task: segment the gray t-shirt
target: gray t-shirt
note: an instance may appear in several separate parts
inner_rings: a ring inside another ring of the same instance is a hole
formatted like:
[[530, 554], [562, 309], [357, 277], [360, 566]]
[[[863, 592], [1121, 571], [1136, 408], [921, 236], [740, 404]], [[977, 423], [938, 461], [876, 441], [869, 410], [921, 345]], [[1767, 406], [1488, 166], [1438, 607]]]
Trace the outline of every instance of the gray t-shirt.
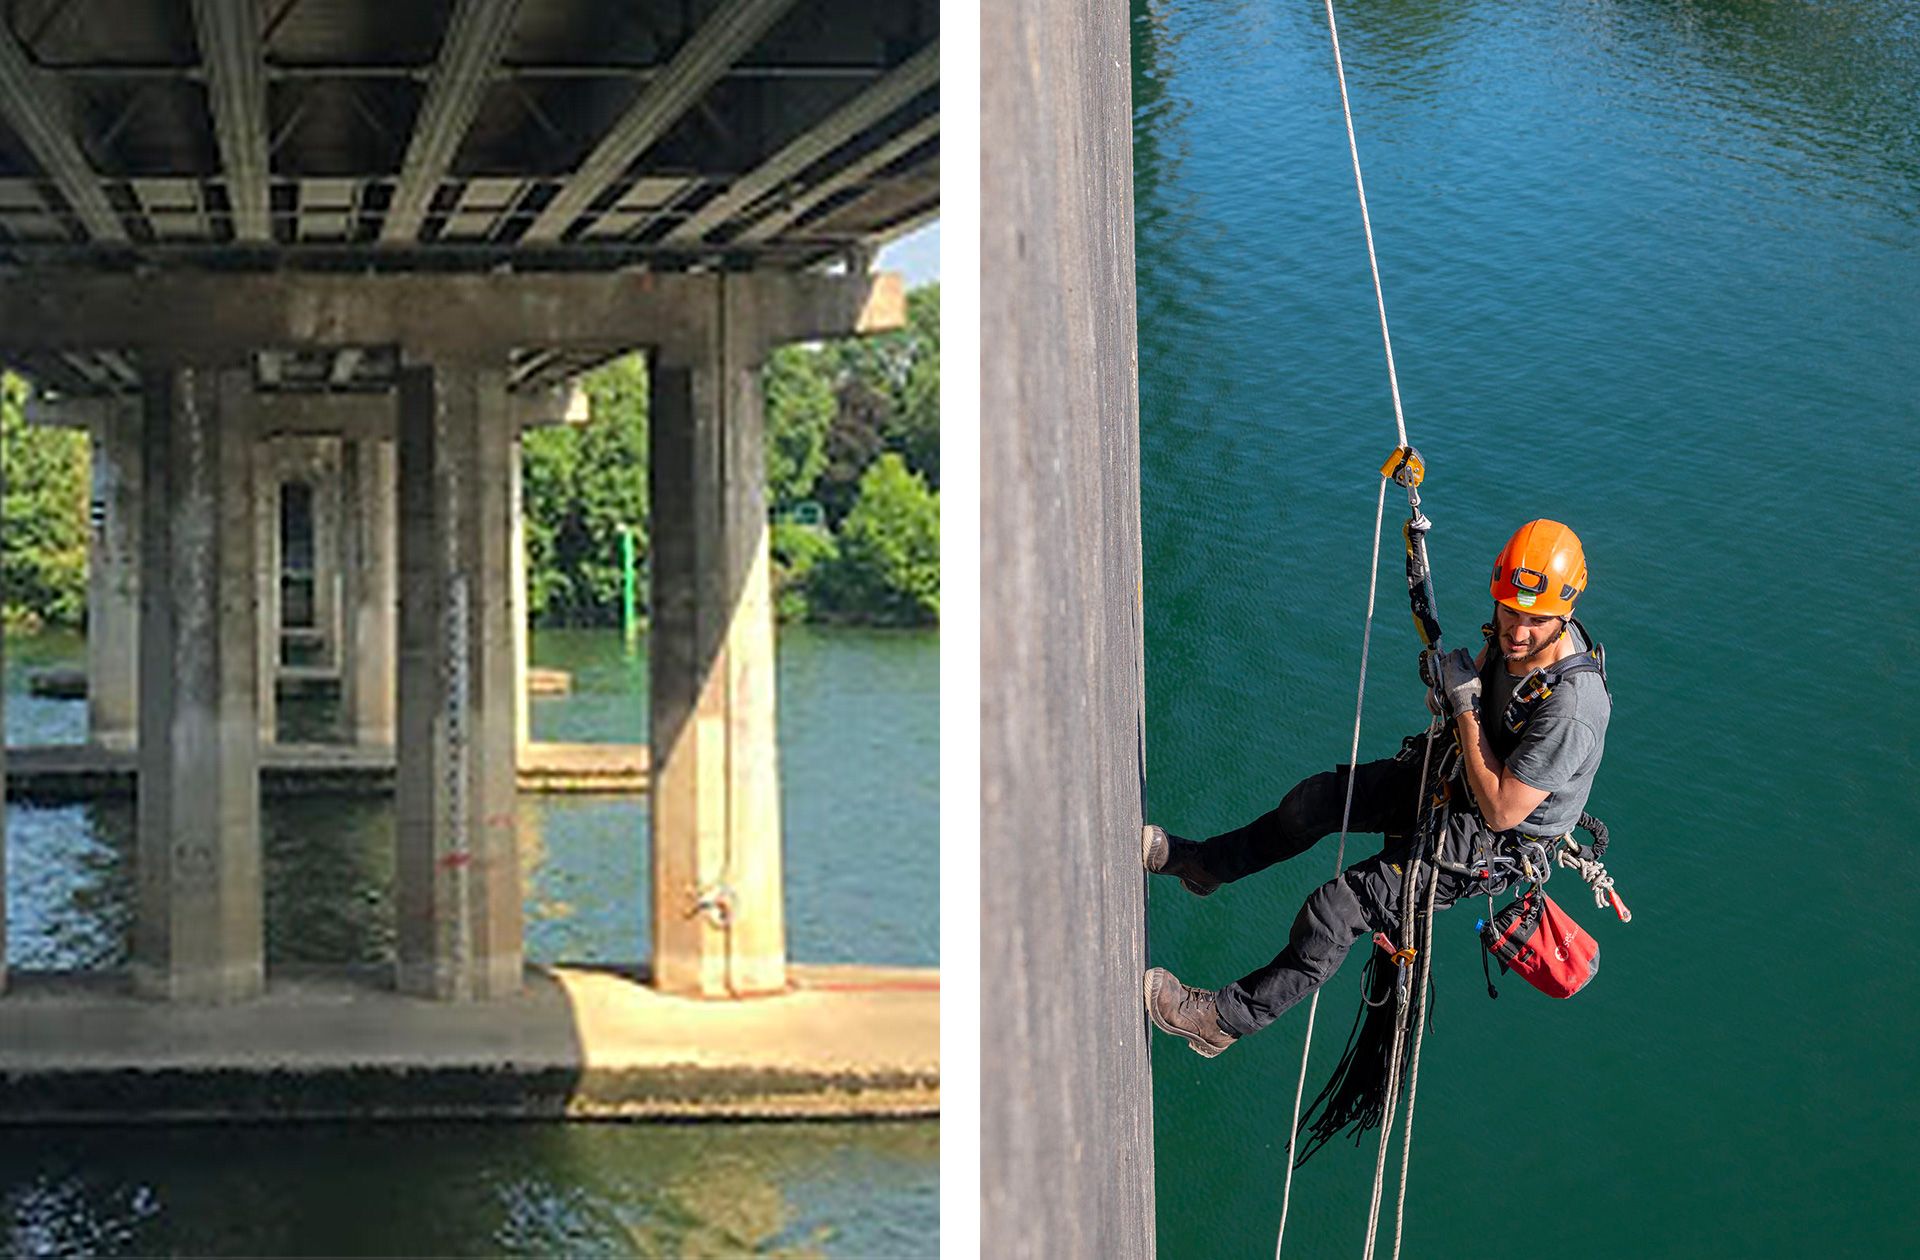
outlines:
[[[1550, 793], [1517, 829], [1535, 836], [1556, 836], [1572, 831], [1585, 806], [1602, 756], [1611, 705], [1605, 684], [1597, 672], [1584, 671], [1562, 680], [1535, 708], [1534, 715], [1505, 760], [1506, 767], [1522, 782]], [[1491, 729], [1505, 730], [1500, 717], [1513, 693], [1526, 678], [1512, 676], [1501, 666], [1490, 671], [1483, 710]], [[1584, 651], [1589, 646], [1577, 629], [1573, 629], [1576, 650]]]

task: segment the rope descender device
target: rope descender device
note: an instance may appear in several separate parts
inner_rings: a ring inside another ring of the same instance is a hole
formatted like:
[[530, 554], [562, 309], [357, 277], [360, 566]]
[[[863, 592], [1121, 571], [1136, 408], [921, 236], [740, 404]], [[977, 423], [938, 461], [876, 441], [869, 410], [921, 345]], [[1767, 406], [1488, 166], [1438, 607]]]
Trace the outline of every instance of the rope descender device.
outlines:
[[1415, 490], [1423, 481], [1425, 469], [1424, 462], [1417, 450], [1411, 446], [1396, 447], [1380, 470], [1381, 475], [1410, 490]]
[[1408, 444], [1395, 448], [1381, 467], [1379, 475], [1406, 489], [1410, 514], [1402, 529], [1406, 553], [1406, 574], [1412, 615], [1422, 646], [1419, 674], [1438, 700], [1438, 678], [1437, 659], [1442, 650], [1442, 634], [1435, 609], [1435, 599], [1425, 539], [1433, 524], [1421, 511], [1418, 488], [1424, 480], [1425, 464], [1417, 449]]

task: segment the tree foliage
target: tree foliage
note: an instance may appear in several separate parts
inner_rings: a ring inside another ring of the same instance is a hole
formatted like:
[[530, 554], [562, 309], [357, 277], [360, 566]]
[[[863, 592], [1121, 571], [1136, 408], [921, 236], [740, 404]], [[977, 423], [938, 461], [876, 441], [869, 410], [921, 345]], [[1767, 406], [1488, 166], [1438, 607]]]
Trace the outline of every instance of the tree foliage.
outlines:
[[636, 354], [616, 361], [590, 374], [585, 382], [592, 414], [586, 426], [557, 426], [529, 432], [524, 441], [523, 487], [528, 557], [528, 602], [531, 615], [542, 623], [579, 625], [616, 624], [622, 608], [621, 530], [634, 530], [637, 562], [645, 564], [649, 542], [648, 431], [649, 384], [645, 360]]
[[860, 479], [858, 498], [838, 532], [839, 555], [824, 575], [826, 595], [835, 611], [881, 624], [907, 625], [937, 622], [939, 611], [939, 500], [918, 474], [911, 471], [898, 453], [888, 452], [880, 456]]
[[767, 430], [768, 498], [774, 511], [783, 511], [809, 498], [828, 463], [827, 435], [835, 417], [836, 403], [832, 380], [821, 352], [811, 347], [789, 346], [774, 351], [763, 373]]
[[79, 627], [85, 611], [89, 517], [89, 456], [87, 435], [75, 431], [27, 425], [24, 416], [27, 385], [9, 373], [0, 379], [0, 459], [4, 465], [4, 505], [0, 512], [0, 582], [4, 587], [4, 615], [7, 626], [31, 630], [44, 625]]

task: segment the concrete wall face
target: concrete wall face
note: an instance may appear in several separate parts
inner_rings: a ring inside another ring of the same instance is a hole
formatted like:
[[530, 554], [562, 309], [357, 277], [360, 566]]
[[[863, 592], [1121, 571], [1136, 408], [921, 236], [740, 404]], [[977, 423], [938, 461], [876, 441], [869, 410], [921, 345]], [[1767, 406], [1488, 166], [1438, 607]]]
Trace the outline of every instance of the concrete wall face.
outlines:
[[[341, 655], [341, 698], [343, 723], [348, 738], [356, 744], [390, 746], [395, 742], [397, 554], [397, 476], [395, 444], [382, 438], [347, 439], [341, 452], [341, 571], [343, 582], [343, 639]], [[395, 402], [384, 396], [373, 405], [391, 409]]]
[[89, 739], [105, 748], [127, 749], [135, 745], [138, 709], [137, 684], [141, 491], [140, 402], [113, 399], [104, 409], [92, 435], [92, 494], [94, 518], [90, 540], [87, 628]]
[[707, 352], [691, 364], [656, 355], [651, 376], [652, 626], [650, 634], [654, 932], [654, 980], [662, 990], [708, 997], [779, 992], [786, 982], [782, 855], [775, 703], [775, 666], [769, 578], [763, 408], [758, 377], [764, 351], [752, 309], [726, 294], [727, 312]]
[[260, 694], [255, 710], [259, 740], [262, 745], [276, 743], [278, 722], [276, 682], [281, 660], [281, 558], [279, 522], [281, 515], [281, 447], [277, 440], [256, 440], [253, 492], [255, 507], [255, 578], [257, 597], [256, 655]]
[[1139, 858], [1144, 772], [1129, 46], [1126, 8], [1074, 0], [989, 0], [982, 17], [983, 139], [982, 326], [982, 1074], [983, 1254], [1014, 1257], [1149, 1256], [1154, 1250], [1151, 1085], [1141, 990], [1145, 951], [1143, 876]]
[[520, 871], [515, 840], [516, 802], [512, 638], [509, 616], [508, 427], [504, 368], [441, 365], [409, 368], [402, 373], [399, 404], [400, 651], [396, 803], [398, 978], [402, 991], [445, 999], [491, 998], [518, 991], [522, 974]]
[[264, 983], [256, 705], [257, 651], [252, 432], [247, 413], [252, 381], [243, 369], [178, 368], [148, 384], [142, 447], [146, 494], [142, 541], [138, 851], [139, 893], [133, 953], [134, 983], [144, 993], [181, 1000], [232, 1001], [256, 995]]

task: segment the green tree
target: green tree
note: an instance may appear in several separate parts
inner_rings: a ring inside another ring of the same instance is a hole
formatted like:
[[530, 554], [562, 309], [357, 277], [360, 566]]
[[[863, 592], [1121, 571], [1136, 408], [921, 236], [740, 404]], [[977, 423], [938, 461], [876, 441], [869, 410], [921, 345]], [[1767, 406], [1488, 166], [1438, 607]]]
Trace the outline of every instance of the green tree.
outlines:
[[828, 462], [826, 441], [836, 413], [836, 397], [822, 352], [811, 347], [789, 346], [776, 350], [769, 359], [762, 376], [767, 422], [768, 503], [778, 511], [810, 498]]
[[776, 617], [782, 621], [804, 621], [812, 616], [820, 596], [816, 588], [838, 559], [838, 549], [830, 530], [782, 521], [773, 525], [770, 546]]
[[76, 627], [83, 623], [86, 597], [90, 483], [88, 438], [83, 432], [26, 425], [24, 413], [28, 385], [21, 379], [8, 373], [0, 378], [0, 462], [4, 463], [5, 491], [0, 516], [0, 583], [5, 587], [4, 619], [9, 628], [35, 629], [45, 625]]
[[929, 284], [909, 293], [906, 328], [890, 336], [897, 339], [892, 357], [891, 406], [884, 437], [888, 448], [900, 452], [910, 469], [921, 474], [936, 491], [939, 485], [939, 338], [940, 292], [938, 284]]
[[636, 530], [638, 555], [646, 557], [648, 544], [648, 378], [644, 357], [635, 354], [601, 367], [585, 379], [592, 415], [586, 426], [558, 426], [528, 433], [523, 447], [530, 613], [544, 624], [606, 625], [619, 617], [622, 584], [620, 530], [625, 525]]
[[818, 494], [835, 522], [845, 517], [858, 494], [858, 480], [882, 450], [899, 452], [911, 470], [919, 473], [937, 490], [939, 474], [939, 337], [940, 291], [937, 283], [916, 288], [908, 296], [905, 327], [882, 335], [829, 342], [823, 349], [823, 359], [835, 383], [838, 409], [827, 436], [828, 464]]
[[882, 454], [859, 480], [859, 496], [838, 532], [839, 557], [822, 577], [835, 609], [854, 618], [895, 625], [937, 623], [939, 611], [939, 499], [895, 452]]

